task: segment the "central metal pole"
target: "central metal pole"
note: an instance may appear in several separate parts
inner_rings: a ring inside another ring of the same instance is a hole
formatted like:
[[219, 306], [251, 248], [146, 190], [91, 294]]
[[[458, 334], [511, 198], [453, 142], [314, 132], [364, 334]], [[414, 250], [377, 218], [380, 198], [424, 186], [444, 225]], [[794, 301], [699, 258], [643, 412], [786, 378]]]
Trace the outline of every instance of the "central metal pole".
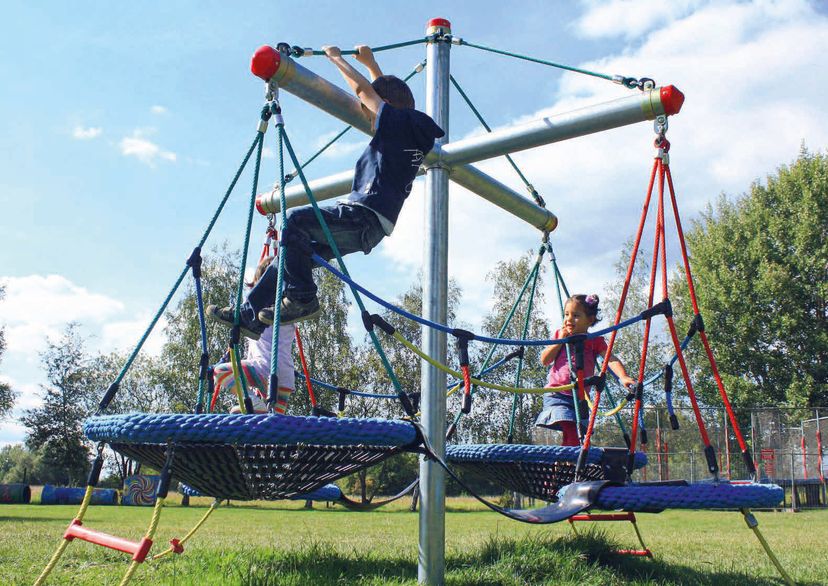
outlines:
[[[423, 280], [422, 287], [422, 314], [426, 319], [440, 323], [447, 322], [448, 196], [449, 170], [439, 166], [428, 166], [426, 173]], [[445, 546], [445, 472], [436, 462], [421, 457], [420, 466], [421, 510], [419, 520], [418, 582], [432, 586], [444, 584]], [[426, 113], [445, 131], [445, 136], [437, 140], [438, 145], [447, 143], [449, 135], [449, 105], [450, 43], [439, 40], [429, 42], [427, 49]], [[443, 459], [445, 453], [446, 403], [446, 374], [422, 360], [421, 369], [422, 423], [426, 437], [437, 455]], [[446, 335], [423, 325], [422, 330], [422, 348], [429, 356], [442, 363], [446, 363]], [[427, 25], [427, 35], [451, 32], [449, 20], [432, 18]]]

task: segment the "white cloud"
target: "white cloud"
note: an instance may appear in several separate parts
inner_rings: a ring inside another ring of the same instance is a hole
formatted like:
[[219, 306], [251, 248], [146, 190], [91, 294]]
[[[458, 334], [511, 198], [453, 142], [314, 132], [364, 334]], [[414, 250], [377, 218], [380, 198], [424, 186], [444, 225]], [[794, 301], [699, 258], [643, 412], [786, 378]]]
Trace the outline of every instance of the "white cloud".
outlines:
[[72, 134], [73, 138], [80, 140], [90, 140], [96, 138], [102, 134], [102, 127], [85, 127], [78, 125], [73, 129]]
[[152, 114], [159, 115], [164, 115], [169, 113], [168, 109], [166, 107], [159, 105], [153, 105], [150, 110]]
[[21, 424], [16, 421], [3, 421], [3, 423], [0, 427], [0, 447], [7, 445], [20, 443], [24, 441], [26, 434], [26, 428]]
[[695, 8], [705, 3], [701, 0], [674, 0], [667, 2], [660, 0], [589, 0], [583, 3], [587, 10], [575, 24], [575, 30], [586, 38], [618, 37], [633, 38], [658, 25], [663, 25], [687, 14]]
[[[133, 320], [115, 321], [101, 325], [100, 348], [107, 352], [116, 350], [125, 351], [131, 351], [149, 325], [153, 316], [146, 312]], [[162, 315], [141, 351], [151, 355], [158, 356], [166, 340], [162, 333], [167, 323]]]
[[124, 156], [131, 156], [150, 166], [154, 166], [155, 162], [159, 159], [171, 162], [176, 162], [178, 156], [173, 152], [164, 150], [156, 144], [145, 137], [148, 131], [142, 130], [135, 130], [132, 136], [124, 137], [119, 144], [119, 149]]
[[[323, 158], [336, 158], [348, 156], [360, 152], [365, 148], [367, 139], [355, 142], [344, 142], [340, 139], [327, 148], [322, 155]], [[314, 149], [320, 149], [336, 136], [341, 131], [333, 131], [319, 136], [314, 144]]]

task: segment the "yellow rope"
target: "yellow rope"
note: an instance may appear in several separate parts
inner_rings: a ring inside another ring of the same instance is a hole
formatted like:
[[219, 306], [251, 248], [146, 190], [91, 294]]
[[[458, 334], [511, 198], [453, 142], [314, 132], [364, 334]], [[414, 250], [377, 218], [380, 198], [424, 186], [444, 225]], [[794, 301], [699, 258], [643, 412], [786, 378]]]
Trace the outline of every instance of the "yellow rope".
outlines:
[[636, 521], [631, 521], [631, 522], [636, 534], [642, 549], [646, 551], [651, 551], [647, 547], [644, 541]]
[[[165, 502], [165, 498], [157, 498], [150, 523], [144, 537], [147, 539], [152, 540], [157, 529], [158, 524], [160, 520], [161, 511]], [[141, 562], [133, 560], [130, 565], [121, 582], [120, 581], [120, 586], [125, 586], [131, 579]]]
[[[62, 539], [61, 543], [44, 569], [34, 584], [36, 586], [41, 586], [55, 566], [68, 546], [70, 541], [66, 539]], [[94, 486], [87, 486], [85, 494], [77, 514], [74, 519], [80, 522], [84, 517], [92, 498]]]
[[[205, 523], [207, 519], [220, 504], [219, 499], [216, 499], [205, 514], [197, 524], [179, 541], [179, 545], [182, 545], [187, 542], [200, 527]], [[152, 560], [157, 560], [172, 553], [173, 551], [173, 546], [163, 552], [152, 557]]]
[[741, 510], [747, 525], [754, 533], [768, 556], [786, 583], [792, 586], [796, 584], [784, 569], [762, 534], [758, 527], [758, 521], [750, 510], [745, 508]]
[[[609, 411], [603, 412], [598, 412], [597, 415], [599, 417], [610, 417], [616, 414], [628, 404], [628, 401], [625, 395], [625, 397], [618, 405]], [[590, 398], [588, 392], [585, 392], [585, 397], [588, 404], [590, 411], [593, 407], [593, 403]]]
[[240, 409], [242, 414], [247, 414], [243, 393], [241, 379], [243, 375], [240, 364], [238, 363], [235, 350], [231, 348], [230, 353], [231, 365], [233, 373], [234, 383], [234, 393], [236, 394]]
[[[476, 385], [500, 391], [522, 394], [540, 394], [549, 392], [573, 390], [575, 385], [571, 384], [555, 387], [531, 388], [517, 388], [486, 382], [472, 377], [471, 382]], [[424, 353], [418, 348], [403, 337], [400, 333], [395, 331], [393, 335], [400, 343], [433, 366], [457, 378], [463, 378], [463, 375], [458, 371], [452, 369], [438, 362]]]

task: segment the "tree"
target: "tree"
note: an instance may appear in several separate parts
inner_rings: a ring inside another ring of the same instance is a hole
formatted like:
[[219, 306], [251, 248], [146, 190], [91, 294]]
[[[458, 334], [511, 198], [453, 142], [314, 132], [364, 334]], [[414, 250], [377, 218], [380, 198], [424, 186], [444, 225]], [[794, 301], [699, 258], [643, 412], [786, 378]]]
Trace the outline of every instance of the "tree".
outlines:
[[[636, 316], [647, 309], [651, 271], [652, 251], [648, 251], [645, 246], [640, 246], [627, 294], [621, 320]], [[605, 286], [607, 293], [601, 303], [603, 321], [595, 327], [603, 328], [614, 324], [632, 252], [634, 242], [632, 237], [624, 243], [621, 255], [614, 266], [616, 278]], [[640, 368], [645, 322], [641, 321], [619, 330], [614, 343], [613, 353], [622, 361], [631, 377], [637, 379]], [[661, 369], [672, 356], [674, 349], [668, 333], [665, 318], [657, 315], [651, 321], [644, 379]], [[649, 387], [645, 389], [645, 402], [651, 404], [659, 403], [663, 398], [663, 388]], [[663, 267], [659, 266], [656, 278], [653, 300], [653, 305], [662, 301], [661, 274]], [[627, 390], [619, 390], [612, 375], [608, 373], [608, 382], [612, 383], [612, 389], [617, 401]], [[678, 382], [680, 375], [673, 379]], [[677, 328], [681, 327], [677, 320]]]
[[[722, 195], [714, 206], [710, 206], [685, 234], [692, 255], [691, 264], [702, 315], [726, 387], [736, 407], [749, 407], [769, 404], [802, 407], [824, 404], [828, 401], [828, 157], [823, 154], [810, 154], [804, 148], [796, 161], [767, 178], [767, 184], [754, 183], [748, 193], [732, 200]], [[695, 372], [709, 373], [710, 369], [700, 344], [693, 344], [690, 351]], [[699, 383], [699, 391], [706, 397], [717, 396], [716, 387], [709, 375]], [[685, 315], [690, 313], [689, 300], [684, 293], [678, 305]], [[680, 269], [677, 279], [685, 277]]]
[[[182, 297], [175, 307], [166, 312], [167, 325], [165, 329], [167, 340], [163, 347], [160, 359], [161, 368], [155, 373], [167, 390], [170, 410], [178, 412], [193, 411], [197, 399], [200, 357], [202, 353], [197, 301], [194, 283], [190, 277]], [[238, 251], [230, 250], [226, 243], [204, 254], [202, 268], [204, 305], [213, 304], [225, 306], [235, 303], [238, 280]], [[206, 326], [210, 365], [219, 362], [228, 347], [230, 333], [227, 327], [207, 319]], [[219, 397], [217, 409], [226, 412], [233, 402], [232, 396]]]
[[0, 483], [4, 484], [15, 483], [22, 483], [39, 484], [43, 482], [43, 468], [39, 454], [20, 444], [3, 446], [0, 450]]
[[[12, 409], [14, 404], [15, 395], [11, 387], [6, 383], [0, 380], [0, 418], [2, 418], [8, 414]], [[0, 361], [2, 361], [2, 357], [6, 349], [5, 332], [5, 327], [0, 326]], [[5, 295], [5, 287], [0, 286], [0, 300], [1, 302]]]
[[[370, 502], [376, 494], [386, 494], [400, 491], [418, 475], [418, 459], [410, 455], [399, 455], [358, 473], [347, 481], [346, 488], [358, 491], [364, 503]], [[353, 372], [358, 378], [354, 381], [358, 390], [381, 394], [394, 394], [396, 391], [368, 334], [356, 350], [358, 368]], [[404, 392], [417, 393], [420, 389], [421, 361], [411, 351], [385, 335], [379, 329], [375, 329], [386, 357]], [[348, 414], [360, 417], [398, 418], [403, 413], [398, 399], [385, 399], [349, 397], [348, 402]], [[379, 314], [409, 341], [419, 347], [421, 338], [421, 328], [419, 324], [387, 309], [383, 309]], [[422, 314], [422, 293], [421, 276], [418, 276], [406, 292], [394, 301], [397, 306], [416, 315]], [[448, 295], [448, 322], [453, 325], [462, 292], [456, 282], [450, 280]]]
[[[464, 442], [485, 443], [506, 441], [508, 435], [514, 406], [515, 410], [513, 441], [517, 443], [531, 443], [534, 418], [540, 409], [541, 395], [517, 395], [517, 403], [513, 394], [483, 388], [479, 388], [474, 398], [471, 416], [462, 417], [457, 437]], [[493, 308], [483, 319], [482, 329], [484, 334], [492, 337], [497, 336], [514, 304], [518, 294], [533, 269], [537, 253], [531, 249], [517, 260], [499, 262], [492, 271], [487, 274], [486, 279], [493, 284]], [[547, 339], [550, 333], [547, 318], [540, 313], [544, 298], [543, 276], [539, 273], [532, 302], [532, 314], [528, 323], [528, 330], [524, 337], [524, 327], [532, 291], [529, 285], [508, 326], [500, 337], [516, 339]], [[540, 363], [538, 346], [526, 346], [521, 369], [520, 387], [543, 387], [545, 382], [545, 370]], [[509, 386], [515, 386], [519, 360], [513, 359], [485, 377], [487, 381]], [[490, 350], [490, 346], [474, 343], [474, 363], [479, 369]], [[496, 348], [490, 365], [517, 348], [501, 345]], [[459, 394], [454, 400], [459, 409], [460, 399]]]
[[49, 385], [43, 385], [43, 405], [26, 411], [21, 420], [28, 429], [26, 444], [30, 449], [38, 451], [45, 469], [46, 480], [53, 482], [70, 485], [79, 483], [83, 480], [89, 465], [89, 453], [82, 430], [82, 423], [88, 413], [85, 407], [89, 402], [90, 387], [88, 383], [86, 367], [88, 360], [84, 346], [84, 341], [77, 330], [77, 324], [69, 323], [58, 341], [48, 341], [46, 351], [41, 355]]

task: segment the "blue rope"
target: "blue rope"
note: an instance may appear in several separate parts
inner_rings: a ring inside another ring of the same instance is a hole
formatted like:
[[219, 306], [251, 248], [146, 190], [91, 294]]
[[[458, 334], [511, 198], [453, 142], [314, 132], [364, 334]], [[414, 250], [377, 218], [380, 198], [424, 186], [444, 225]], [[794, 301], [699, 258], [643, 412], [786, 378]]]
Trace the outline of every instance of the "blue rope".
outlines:
[[[315, 253], [311, 256], [315, 262], [342, 280], [355, 289], [382, 306], [398, 314], [411, 320], [448, 334], [453, 334], [454, 329], [442, 324], [436, 323], [416, 315], [396, 306], [372, 293], [339, 271]], [[558, 339], [540, 340], [524, 340], [488, 337], [475, 334], [475, 340], [495, 344], [522, 346], [543, 346], [553, 344], [566, 344], [576, 340], [575, 336]], [[599, 337], [646, 319], [639, 315], [623, 321], [617, 325], [608, 327], [585, 335], [586, 340]], [[576, 339], [583, 339], [579, 335]]]
[[[203, 357], [209, 355], [205, 318], [202, 290], [201, 277], [194, 278], [199, 322], [202, 353], [202, 360], [207, 360]], [[196, 409], [199, 413], [203, 409], [205, 385], [207, 382], [202, 376], [205, 363], [201, 361], [200, 366], [200, 372], [196, 405]]]

